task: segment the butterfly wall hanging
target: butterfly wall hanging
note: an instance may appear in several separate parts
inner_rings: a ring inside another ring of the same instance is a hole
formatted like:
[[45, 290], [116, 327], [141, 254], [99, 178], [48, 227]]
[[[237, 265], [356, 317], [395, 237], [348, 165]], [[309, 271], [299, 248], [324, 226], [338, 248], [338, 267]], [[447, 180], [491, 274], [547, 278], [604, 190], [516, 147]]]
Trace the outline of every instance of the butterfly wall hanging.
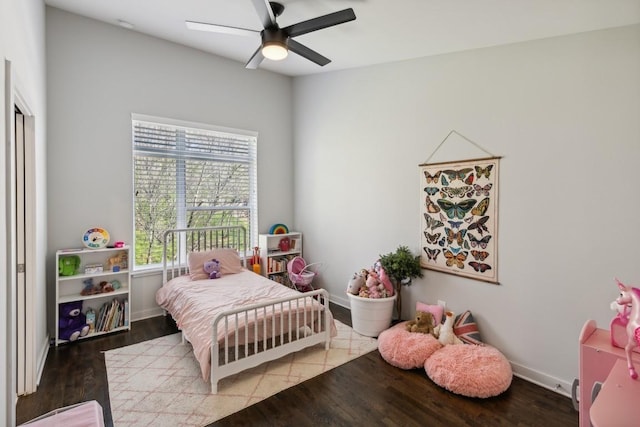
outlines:
[[421, 267], [463, 276], [493, 283], [498, 283], [497, 274], [498, 253], [497, 248], [499, 157], [439, 163], [419, 164], [421, 212]]

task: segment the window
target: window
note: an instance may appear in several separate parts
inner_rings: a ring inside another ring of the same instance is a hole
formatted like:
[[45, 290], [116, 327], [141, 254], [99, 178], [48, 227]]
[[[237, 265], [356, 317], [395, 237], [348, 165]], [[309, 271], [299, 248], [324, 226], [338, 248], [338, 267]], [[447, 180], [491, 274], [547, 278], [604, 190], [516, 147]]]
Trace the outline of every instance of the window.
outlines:
[[134, 268], [158, 266], [162, 260], [162, 240], [164, 231], [168, 229], [228, 225], [242, 225], [246, 227], [251, 247], [256, 246], [257, 238], [257, 192], [256, 153], [257, 134], [253, 132], [221, 128], [208, 125], [133, 114], [132, 119], [135, 230], [134, 237], [135, 259]]

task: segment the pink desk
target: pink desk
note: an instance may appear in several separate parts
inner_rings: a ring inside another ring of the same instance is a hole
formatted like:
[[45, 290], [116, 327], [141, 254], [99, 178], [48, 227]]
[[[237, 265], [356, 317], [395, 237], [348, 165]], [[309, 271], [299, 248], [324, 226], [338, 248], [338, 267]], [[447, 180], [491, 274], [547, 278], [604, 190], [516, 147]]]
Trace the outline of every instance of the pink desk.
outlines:
[[632, 380], [629, 375], [626, 360], [617, 360], [609, 375], [604, 382], [597, 397], [590, 407], [590, 419], [594, 427], [635, 427], [639, 425], [640, 421], [640, 380]]
[[[609, 375], [616, 362], [622, 360], [626, 363], [626, 357], [624, 349], [611, 345], [611, 336], [609, 330], [597, 328], [595, 320], [588, 320], [583, 327], [579, 338], [580, 346], [579, 409], [579, 427], [590, 427], [591, 393], [596, 382], [603, 383]], [[640, 368], [640, 353], [634, 353], [633, 358], [636, 366]], [[619, 427], [613, 424], [604, 424], [608, 427]], [[636, 405], [640, 406], [640, 396]], [[640, 426], [640, 421], [635, 426]]]

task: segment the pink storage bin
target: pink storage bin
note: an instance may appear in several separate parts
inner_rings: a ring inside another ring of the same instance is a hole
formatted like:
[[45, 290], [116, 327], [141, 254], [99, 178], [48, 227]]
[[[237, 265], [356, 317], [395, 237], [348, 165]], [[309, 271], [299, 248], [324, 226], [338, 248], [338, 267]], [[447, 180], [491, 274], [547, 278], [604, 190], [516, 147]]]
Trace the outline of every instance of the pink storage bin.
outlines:
[[96, 401], [89, 401], [69, 406], [52, 411], [26, 423], [19, 426], [36, 427], [104, 427], [103, 411], [101, 405]]

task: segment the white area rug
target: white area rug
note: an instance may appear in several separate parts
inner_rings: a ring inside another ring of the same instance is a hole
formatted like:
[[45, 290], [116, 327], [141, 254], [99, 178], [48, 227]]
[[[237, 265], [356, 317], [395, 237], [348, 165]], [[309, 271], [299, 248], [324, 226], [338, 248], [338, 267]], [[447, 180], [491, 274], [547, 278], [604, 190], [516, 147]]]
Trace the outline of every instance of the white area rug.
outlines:
[[189, 344], [182, 345], [180, 333], [105, 352], [105, 361], [107, 370], [112, 417], [116, 427], [131, 426], [204, 426], [322, 373], [376, 349], [378, 344], [375, 339], [359, 335], [351, 328], [337, 321], [338, 336], [332, 338], [329, 352], [324, 350], [324, 345], [318, 345], [221, 380], [218, 385], [218, 395], [210, 394], [210, 385], [202, 379], [200, 369]]

